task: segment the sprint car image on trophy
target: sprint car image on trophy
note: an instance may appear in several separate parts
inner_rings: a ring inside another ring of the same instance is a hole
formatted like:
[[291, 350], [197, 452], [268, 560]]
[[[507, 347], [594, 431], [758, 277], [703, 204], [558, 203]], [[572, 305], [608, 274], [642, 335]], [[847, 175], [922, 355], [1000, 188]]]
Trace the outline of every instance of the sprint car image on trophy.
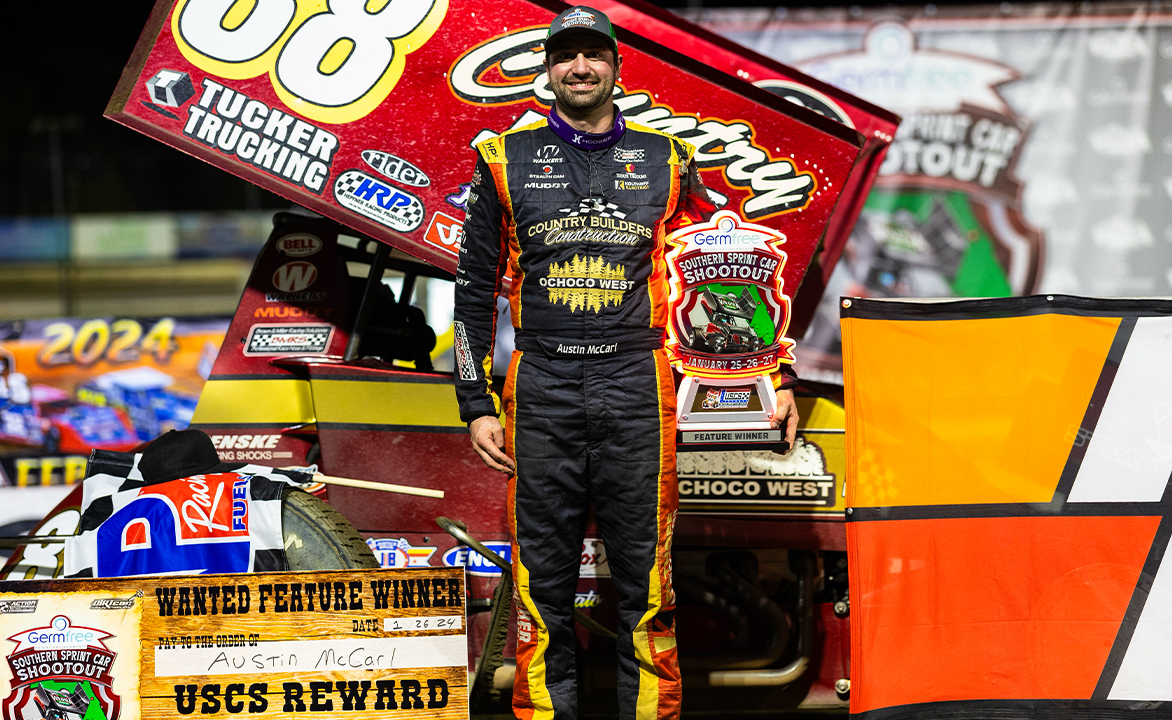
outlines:
[[91, 699], [86, 693], [80, 682], [75, 684], [73, 690], [49, 688], [44, 683], [35, 687], [35, 703], [44, 720], [73, 720], [69, 715], [75, 715], [79, 718], [87, 717]]
[[749, 289], [745, 286], [739, 295], [721, 294], [705, 288], [699, 301], [688, 316], [692, 326], [690, 337], [690, 348], [715, 354], [730, 353], [755, 352], [763, 347], [764, 341], [750, 324], [756, 312], [758, 302], [751, 296]]

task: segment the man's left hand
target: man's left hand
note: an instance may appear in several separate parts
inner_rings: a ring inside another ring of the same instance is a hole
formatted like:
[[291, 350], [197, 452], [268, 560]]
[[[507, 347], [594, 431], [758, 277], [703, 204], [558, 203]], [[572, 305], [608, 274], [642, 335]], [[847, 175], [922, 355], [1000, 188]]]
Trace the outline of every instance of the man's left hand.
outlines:
[[777, 412], [772, 422], [772, 427], [784, 429], [784, 438], [791, 450], [793, 449], [799, 420], [799, 416], [792, 389], [782, 389], [775, 392], [777, 404]]

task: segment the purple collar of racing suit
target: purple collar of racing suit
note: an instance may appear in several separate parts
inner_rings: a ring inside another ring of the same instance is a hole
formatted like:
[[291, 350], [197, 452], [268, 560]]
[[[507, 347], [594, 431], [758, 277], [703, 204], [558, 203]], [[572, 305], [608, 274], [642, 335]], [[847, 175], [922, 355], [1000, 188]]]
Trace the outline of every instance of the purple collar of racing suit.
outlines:
[[573, 128], [556, 113], [556, 106], [551, 106], [548, 118], [549, 127], [564, 141], [580, 149], [589, 150], [605, 149], [616, 143], [621, 137], [625, 130], [625, 121], [619, 109], [614, 107], [614, 121], [611, 128], [607, 132], [598, 134], [579, 131]]

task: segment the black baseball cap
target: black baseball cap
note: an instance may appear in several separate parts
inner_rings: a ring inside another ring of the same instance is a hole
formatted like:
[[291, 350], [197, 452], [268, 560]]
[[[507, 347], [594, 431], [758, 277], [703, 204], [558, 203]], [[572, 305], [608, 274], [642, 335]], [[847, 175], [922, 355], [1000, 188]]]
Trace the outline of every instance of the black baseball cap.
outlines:
[[188, 477], [195, 475], [231, 472], [243, 467], [243, 463], [222, 463], [210, 437], [200, 430], [188, 429], [180, 431], [172, 430], [151, 442], [144, 450], [138, 466], [146, 484], [150, 485]]
[[596, 9], [580, 5], [576, 5], [560, 13], [549, 26], [545, 46], [547, 53], [556, 40], [563, 39], [575, 34], [591, 33], [603, 37], [617, 56], [617, 38], [614, 28], [606, 14]]

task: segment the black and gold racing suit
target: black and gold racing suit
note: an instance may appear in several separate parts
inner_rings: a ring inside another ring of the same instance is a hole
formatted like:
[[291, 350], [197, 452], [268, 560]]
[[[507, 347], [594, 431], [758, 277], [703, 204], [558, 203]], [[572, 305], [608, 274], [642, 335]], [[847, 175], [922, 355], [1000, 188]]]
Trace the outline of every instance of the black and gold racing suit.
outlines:
[[[510, 481], [508, 507], [519, 620], [514, 708], [518, 718], [571, 718], [576, 716], [573, 611], [585, 527], [591, 502], [608, 556], [618, 604], [618, 689], [621, 718], [676, 718], [681, 697], [675, 644], [670, 549], [678, 500], [675, 455], [675, 387], [663, 347], [668, 305], [664, 236], [676, 228], [707, 218], [714, 209], [692, 163], [693, 147], [665, 133], [617, 121], [617, 140], [603, 148], [583, 149], [558, 136], [545, 120], [481, 143], [468, 202], [455, 296], [456, 389], [463, 421], [505, 412], [506, 452], [516, 461], [516, 476]], [[490, 388], [497, 293], [507, 293], [517, 340], [501, 402]]]

